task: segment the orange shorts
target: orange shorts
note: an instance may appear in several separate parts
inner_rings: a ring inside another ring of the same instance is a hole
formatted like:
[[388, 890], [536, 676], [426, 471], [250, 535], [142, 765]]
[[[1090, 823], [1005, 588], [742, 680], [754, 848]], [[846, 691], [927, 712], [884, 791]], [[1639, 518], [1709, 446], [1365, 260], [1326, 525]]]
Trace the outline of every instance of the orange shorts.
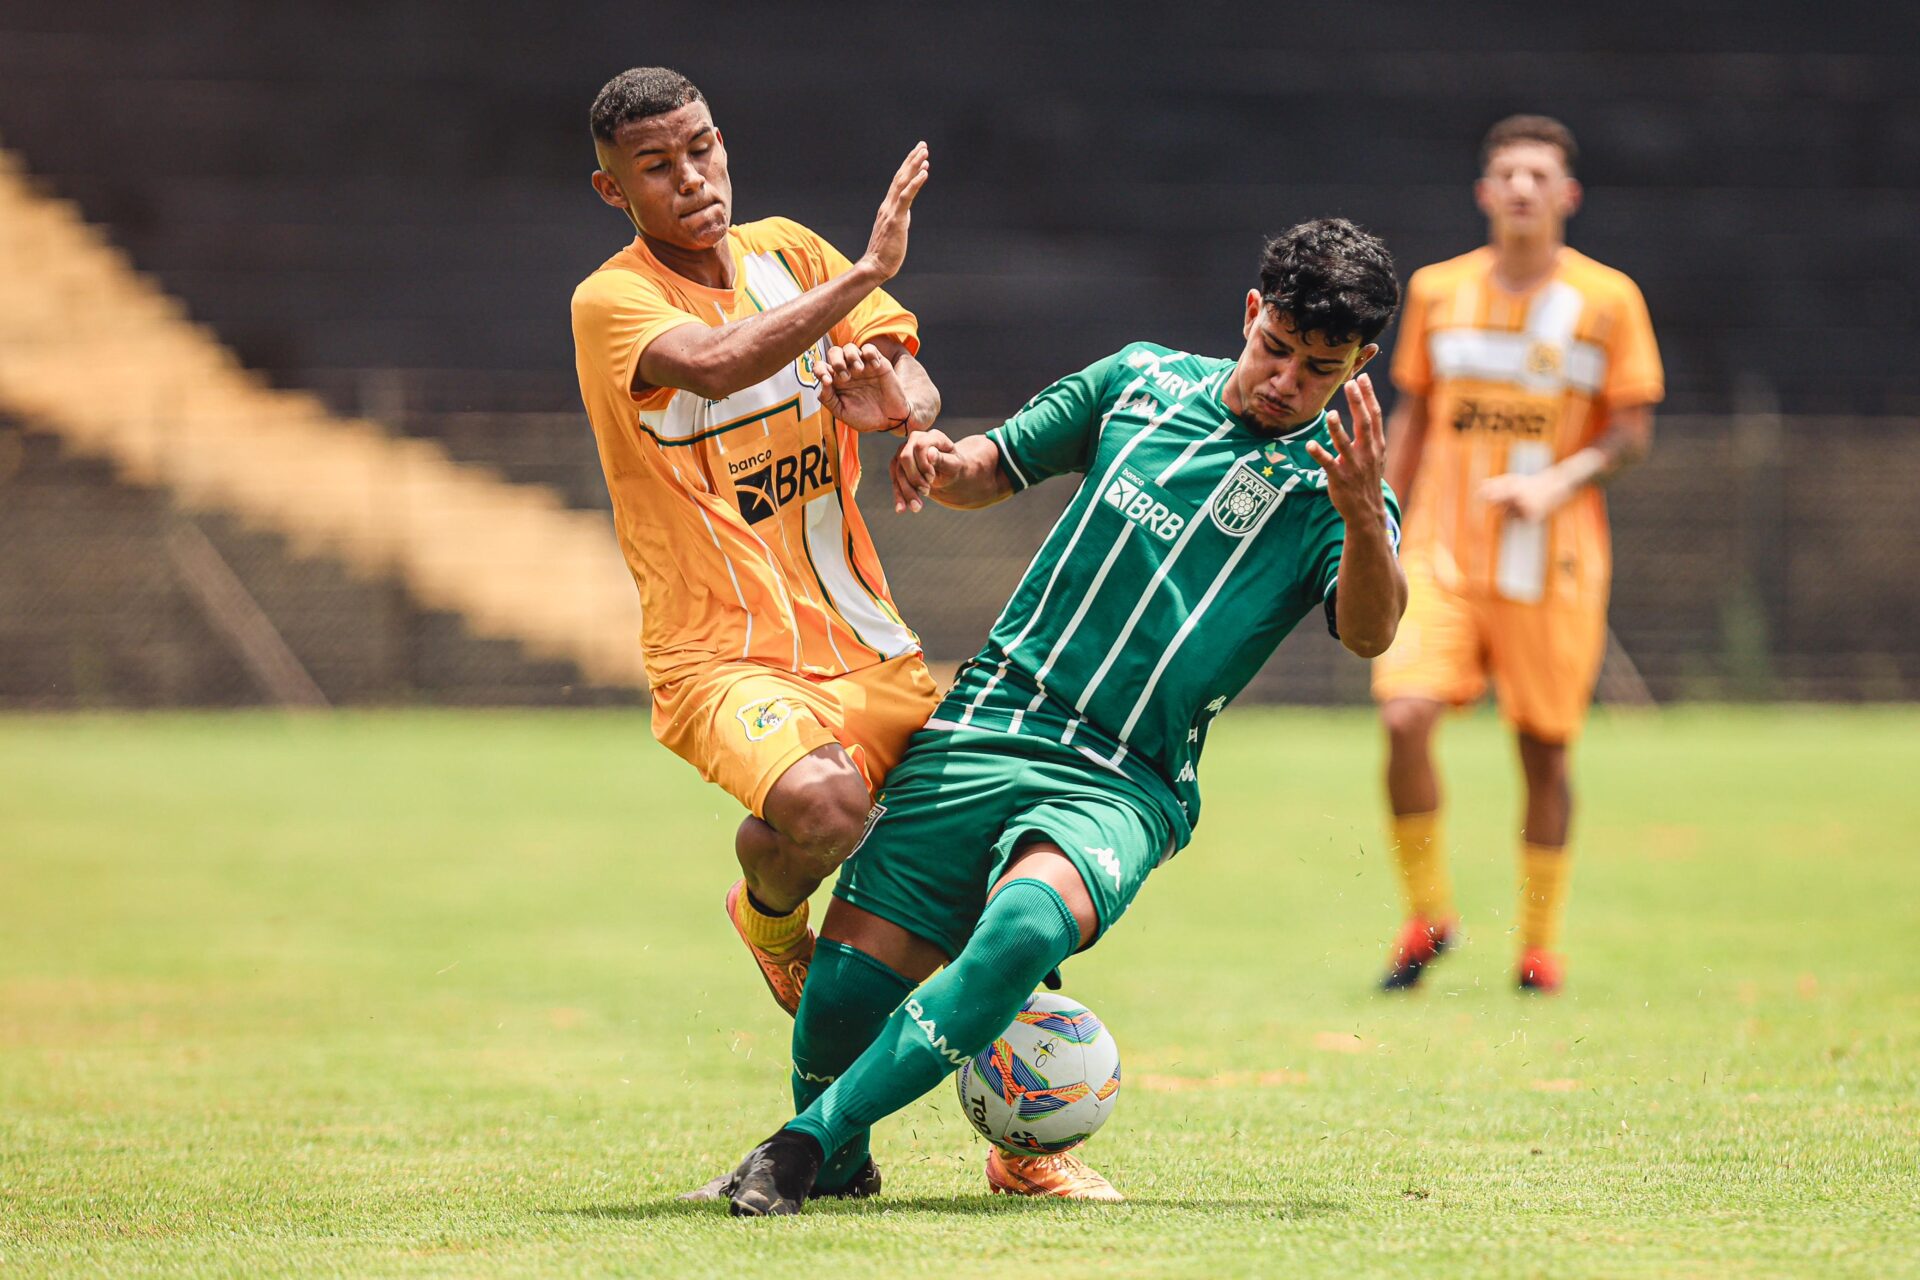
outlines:
[[1605, 604], [1519, 603], [1492, 596], [1461, 594], [1441, 585], [1423, 564], [1408, 563], [1409, 604], [1392, 647], [1372, 664], [1372, 694], [1377, 703], [1412, 696], [1463, 707], [1483, 696], [1491, 675], [1503, 717], [1516, 728], [1545, 742], [1570, 742], [1582, 728], [1605, 651]]
[[923, 726], [939, 701], [939, 692], [920, 654], [912, 653], [837, 677], [814, 679], [745, 662], [721, 663], [653, 690], [652, 726], [657, 739], [760, 817], [768, 791], [788, 768], [821, 746], [837, 742], [846, 749], [873, 792], [904, 753], [909, 737]]

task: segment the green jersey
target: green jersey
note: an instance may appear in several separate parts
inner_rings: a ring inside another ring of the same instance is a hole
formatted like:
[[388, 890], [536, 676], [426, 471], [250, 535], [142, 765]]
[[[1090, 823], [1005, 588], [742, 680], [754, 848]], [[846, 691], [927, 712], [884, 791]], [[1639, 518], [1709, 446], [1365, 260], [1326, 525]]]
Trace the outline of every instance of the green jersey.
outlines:
[[[1002, 468], [1017, 490], [1066, 472], [1085, 473], [1080, 488], [1041, 547], [979, 654], [967, 663], [922, 736], [925, 749], [995, 733], [1070, 751], [1141, 786], [1165, 813], [1183, 845], [1199, 815], [1197, 767], [1210, 724], [1305, 615], [1333, 599], [1344, 542], [1344, 522], [1327, 495], [1325, 473], [1304, 449], [1310, 439], [1331, 450], [1325, 416], [1285, 434], [1265, 432], [1227, 408], [1221, 395], [1235, 363], [1139, 342], [1047, 388], [989, 436], [999, 449]], [[1387, 492], [1390, 537], [1398, 548], [1398, 504]]]

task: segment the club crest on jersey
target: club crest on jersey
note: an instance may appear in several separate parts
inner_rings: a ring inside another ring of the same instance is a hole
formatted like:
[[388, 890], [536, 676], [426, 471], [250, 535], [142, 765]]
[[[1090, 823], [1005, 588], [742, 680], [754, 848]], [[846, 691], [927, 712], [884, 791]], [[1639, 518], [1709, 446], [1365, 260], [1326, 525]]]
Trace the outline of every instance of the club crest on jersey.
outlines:
[[1209, 516], [1223, 532], [1233, 537], [1243, 537], [1257, 525], [1266, 512], [1278, 502], [1281, 490], [1265, 480], [1250, 467], [1244, 465], [1236, 467], [1224, 489], [1215, 497], [1209, 509]]
[[819, 385], [819, 370], [820, 360], [817, 348], [809, 348], [796, 359], [794, 366], [795, 375], [802, 385], [815, 390]]
[[776, 697], [756, 701], [738, 709], [736, 714], [742, 725], [749, 741], [759, 742], [777, 731], [791, 718], [794, 709], [785, 699]]
[[1536, 378], [1551, 379], [1560, 377], [1564, 363], [1562, 350], [1558, 345], [1545, 341], [1532, 344], [1525, 356], [1526, 370]]

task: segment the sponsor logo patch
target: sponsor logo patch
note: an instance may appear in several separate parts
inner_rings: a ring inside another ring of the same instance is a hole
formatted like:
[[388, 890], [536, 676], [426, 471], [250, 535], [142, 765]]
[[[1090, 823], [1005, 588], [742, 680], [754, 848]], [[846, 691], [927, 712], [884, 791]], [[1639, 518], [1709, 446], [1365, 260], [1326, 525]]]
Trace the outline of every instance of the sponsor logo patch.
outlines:
[[736, 715], [742, 724], [748, 741], [759, 742], [778, 731], [792, 716], [794, 707], [784, 699], [776, 697], [756, 701], [738, 709]]
[[1171, 510], [1148, 490], [1146, 480], [1131, 469], [1123, 467], [1103, 491], [1103, 501], [1123, 514], [1126, 518], [1163, 541], [1172, 542], [1186, 523], [1186, 517]]
[[1246, 465], [1237, 466], [1226, 486], [1214, 499], [1209, 509], [1209, 516], [1222, 531], [1232, 537], [1243, 537], [1257, 525], [1264, 514], [1279, 501], [1281, 491]]
[[834, 483], [833, 460], [828, 450], [818, 445], [808, 444], [797, 453], [773, 457], [770, 451], [764, 451], [743, 463], [728, 465], [736, 487], [736, 496], [743, 518], [750, 524], [767, 518], [795, 500], [805, 500], [832, 487]]

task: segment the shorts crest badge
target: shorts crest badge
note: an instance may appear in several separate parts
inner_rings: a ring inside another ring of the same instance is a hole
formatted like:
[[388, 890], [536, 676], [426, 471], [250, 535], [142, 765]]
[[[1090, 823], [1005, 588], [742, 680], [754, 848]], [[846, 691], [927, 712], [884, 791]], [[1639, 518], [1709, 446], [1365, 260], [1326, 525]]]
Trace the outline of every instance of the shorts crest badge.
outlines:
[[738, 709], [736, 715], [742, 724], [749, 741], [758, 742], [778, 731], [791, 717], [794, 708], [785, 699], [776, 697], [756, 701]]
[[1279, 501], [1280, 490], [1247, 466], [1237, 466], [1223, 490], [1214, 498], [1209, 510], [1210, 518], [1225, 533], [1233, 537], [1243, 537], [1256, 526], [1267, 511]]

